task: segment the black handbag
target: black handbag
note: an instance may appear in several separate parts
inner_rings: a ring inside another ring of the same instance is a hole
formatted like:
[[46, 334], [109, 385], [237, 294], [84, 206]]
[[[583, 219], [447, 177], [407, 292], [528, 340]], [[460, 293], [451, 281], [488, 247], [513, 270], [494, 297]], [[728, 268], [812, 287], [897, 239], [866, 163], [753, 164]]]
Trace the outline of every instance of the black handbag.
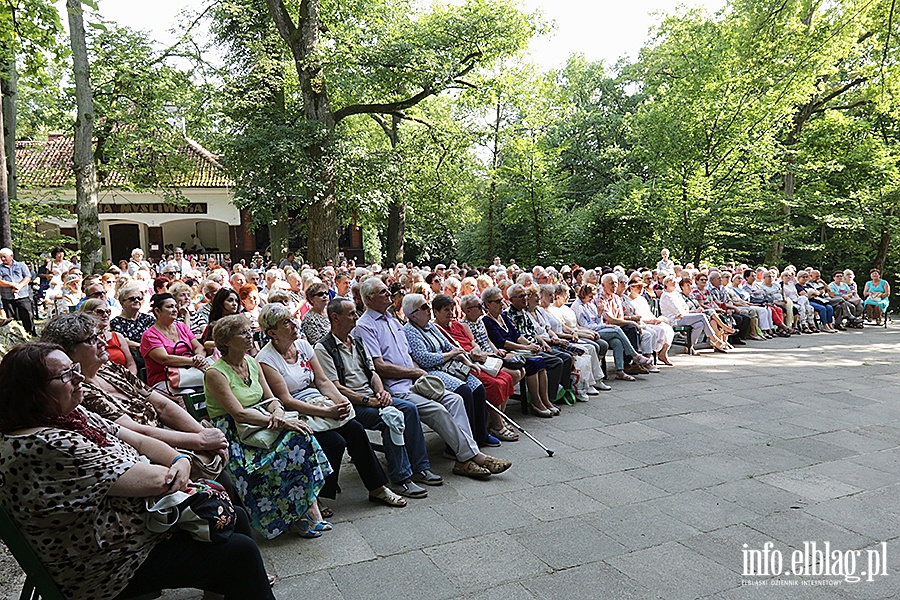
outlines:
[[187, 492], [174, 492], [165, 496], [154, 502], [148, 499], [146, 505], [147, 511], [145, 518], [148, 529], [156, 533], [163, 533], [174, 527], [184, 530], [196, 540], [217, 543], [227, 541], [233, 533], [236, 521], [236, 512], [230, 498], [224, 488], [214, 481], [201, 479], [190, 483]]
[[508, 355], [502, 358], [504, 367], [510, 369], [514, 370], [521, 369], [525, 368], [526, 364], [526, 358], [517, 354], [506, 354]]

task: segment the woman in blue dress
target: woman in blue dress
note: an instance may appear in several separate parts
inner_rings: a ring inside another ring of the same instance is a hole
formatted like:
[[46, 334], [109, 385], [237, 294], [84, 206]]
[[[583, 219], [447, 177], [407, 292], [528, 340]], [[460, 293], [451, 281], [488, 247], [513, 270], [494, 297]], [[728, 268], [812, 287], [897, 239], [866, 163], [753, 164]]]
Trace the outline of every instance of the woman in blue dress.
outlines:
[[887, 310], [889, 305], [890, 287], [886, 280], [881, 279], [879, 269], [873, 269], [870, 273], [871, 280], [866, 283], [864, 290], [865, 300], [864, 304], [867, 318], [870, 321], [874, 319], [879, 326], [882, 322], [882, 316]]

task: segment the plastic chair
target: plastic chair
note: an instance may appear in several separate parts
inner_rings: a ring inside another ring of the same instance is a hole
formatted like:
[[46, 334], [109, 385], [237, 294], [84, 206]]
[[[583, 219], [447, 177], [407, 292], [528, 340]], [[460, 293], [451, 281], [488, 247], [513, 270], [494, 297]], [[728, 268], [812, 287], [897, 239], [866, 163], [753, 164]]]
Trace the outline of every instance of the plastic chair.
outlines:
[[[26, 579], [18, 600], [67, 600], [61, 592], [44, 566], [4, 507], [0, 506], [0, 536], [26, 575]], [[129, 600], [149, 600], [161, 597], [161, 592], [155, 592], [132, 598]]]

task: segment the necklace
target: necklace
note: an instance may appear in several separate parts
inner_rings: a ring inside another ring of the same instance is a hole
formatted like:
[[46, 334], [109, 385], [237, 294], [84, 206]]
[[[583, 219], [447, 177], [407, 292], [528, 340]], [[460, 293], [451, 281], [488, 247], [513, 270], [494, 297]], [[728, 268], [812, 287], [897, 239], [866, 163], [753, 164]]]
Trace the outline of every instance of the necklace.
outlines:
[[502, 318], [494, 317], [493, 315], [489, 315], [505, 332], [509, 331], [507, 326], [505, 322]]
[[245, 386], [250, 387], [251, 385], [251, 376], [249, 367], [245, 361], [241, 359], [242, 367], [246, 367], [246, 377], [240, 372], [244, 369], [239, 369], [234, 365], [226, 360], [226, 362], [240, 379]]

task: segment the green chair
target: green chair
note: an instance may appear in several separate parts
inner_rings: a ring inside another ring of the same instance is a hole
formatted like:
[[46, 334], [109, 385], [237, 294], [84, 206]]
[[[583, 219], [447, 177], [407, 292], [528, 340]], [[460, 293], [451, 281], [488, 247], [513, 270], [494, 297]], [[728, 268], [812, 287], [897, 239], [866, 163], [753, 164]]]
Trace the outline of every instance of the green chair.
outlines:
[[206, 407], [205, 392], [198, 392], [193, 394], [182, 394], [182, 398], [185, 404], [187, 410], [198, 422], [204, 419], [208, 419], [208, 413]]
[[[26, 579], [18, 600], [67, 600], [63, 595], [42, 563], [16, 525], [4, 507], [0, 506], [0, 536], [26, 575]], [[160, 591], [132, 598], [129, 600], [149, 600], [161, 597]]]

